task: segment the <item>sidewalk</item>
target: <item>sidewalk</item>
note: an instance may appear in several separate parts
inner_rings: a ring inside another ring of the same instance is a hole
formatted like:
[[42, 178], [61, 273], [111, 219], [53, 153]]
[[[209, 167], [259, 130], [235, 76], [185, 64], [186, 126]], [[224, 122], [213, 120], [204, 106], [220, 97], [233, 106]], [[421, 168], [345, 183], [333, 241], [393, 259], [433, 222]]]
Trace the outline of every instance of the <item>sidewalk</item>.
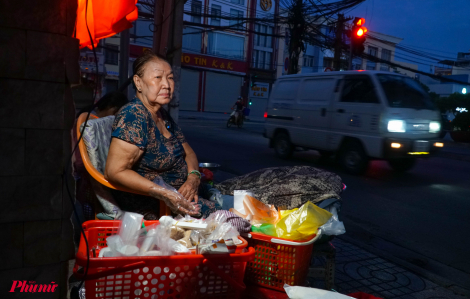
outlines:
[[[468, 298], [463, 295], [459, 295], [446, 288], [435, 283], [404, 268], [380, 256], [374, 254], [358, 246], [348, 242], [339, 236], [331, 242], [336, 249], [335, 280], [335, 290], [343, 294], [347, 294], [361, 291], [375, 296], [380, 298], [389, 299], [393, 298], [402, 299], [432, 299], [443, 298], [441, 299]], [[310, 283], [314, 287], [324, 288], [324, 281], [314, 281]], [[465, 293], [465, 290], [461, 290], [460, 293]], [[466, 296], [470, 295], [467, 291]]]
[[[470, 297], [470, 291], [457, 287], [451, 285], [447, 288], [429, 280], [383, 257], [373, 253], [362, 247], [360, 242], [348, 242], [344, 236], [337, 236], [331, 243], [336, 250], [334, 281], [336, 291], [342, 294], [347, 294], [357, 292], [364, 292], [385, 299], [461, 299]], [[236, 176], [232, 174], [224, 171], [217, 171], [214, 175], [218, 183]], [[309, 278], [308, 282], [311, 287], [325, 289], [325, 280], [316, 278]], [[313, 266], [325, 265], [326, 259], [321, 258], [315, 258]], [[439, 283], [444, 284], [440, 280]]]

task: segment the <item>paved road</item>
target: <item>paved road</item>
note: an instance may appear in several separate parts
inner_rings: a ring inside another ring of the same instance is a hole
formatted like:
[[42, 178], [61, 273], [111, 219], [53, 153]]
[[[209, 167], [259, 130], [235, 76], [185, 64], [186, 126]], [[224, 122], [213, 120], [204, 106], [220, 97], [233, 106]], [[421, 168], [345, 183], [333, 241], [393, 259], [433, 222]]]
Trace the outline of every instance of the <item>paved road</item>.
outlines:
[[371, 163], [369, 171], [363, 176], [352, 176], [345, 173], [330, 159], [321, 159], [316, 151], [295, 152], [293, 159], [286, 161], [276, 158], [273, 150], [268, 148], [268, 140], [262, 137], [263, 123], [246, 123], [243, 129], [232, 128], [227, 129], [222, 119], [180, 119], [180, 124], [187, 139], [196, 152], [200, 162], [215, 162], [221, 164], [224, 171], [240, 175], [265, 167], [294, 165], [308, 165], [325, 169], [339, 174], [348, 188], [344, 195], [342, 216], [346, 226], [348, 236], [368, 245], [388, 252], [412, 264], [445, 277], [451, 280], [455, 278], [459, 285], [470, 288], [470, 257], [470, 221], [468, 216], [470, 209], [470, 159], [446, 158], [445, 152], [441, 156], [419, 161], [412, 171], [402, 174], [393, 172], [384, 161], [375, 161]]

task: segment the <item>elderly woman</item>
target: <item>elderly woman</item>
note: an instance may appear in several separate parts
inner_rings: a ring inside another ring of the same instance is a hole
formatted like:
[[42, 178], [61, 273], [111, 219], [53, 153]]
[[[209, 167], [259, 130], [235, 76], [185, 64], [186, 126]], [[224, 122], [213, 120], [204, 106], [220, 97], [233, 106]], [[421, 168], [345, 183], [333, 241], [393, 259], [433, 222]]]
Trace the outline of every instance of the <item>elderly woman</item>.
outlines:
[[[107, 160], [105, 172], [105, 178], [113, 183], [147, 196], [131, 193], [117, 192], [113, 194], [121, 210], [141, 213], [146, 220], [159, 219], [159, 200], [163, 200], [174, 213], [194, 215], [201, 215], [201, 205], [204, 217], [217, 209], [216, 204], [198, 197], [198, 190], [201, 176], [198, 170], [198, 161], [195, 153], [186, 141], [181, 130], [162, 106], [168, 104], [172, 98], [175, 84], [172, 69], [168, 62], [152, 53], [148, 52], [135, 60], [133, 67], [134, 74], [133, 79], [136, 89], [136, 97], [119, 111], [113, 125], [112, 139]], [[169, 190], [153, 182], [158, 177], [162, 178], [164, 182], [176, 188], [180, 194]]]

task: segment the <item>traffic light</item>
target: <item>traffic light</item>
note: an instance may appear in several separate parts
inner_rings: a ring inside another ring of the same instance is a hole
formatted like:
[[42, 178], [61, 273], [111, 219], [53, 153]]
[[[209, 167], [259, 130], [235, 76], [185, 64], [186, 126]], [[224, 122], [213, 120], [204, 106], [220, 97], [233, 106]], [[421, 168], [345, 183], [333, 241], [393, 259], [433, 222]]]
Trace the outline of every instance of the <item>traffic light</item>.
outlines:
[[358, 55], [362, 54], [364, 51], [364, 43], [366, 39], [365, 35], [368, 31], [366, 27], [363, 26], [365, 22], [365, 19], [356, 17], [353, 22], [350, 39], [351, 37], [351, 39], [353, 54]]
[[249, 103], [249, 105], [252, 105], [252, 102], [250, 98]]

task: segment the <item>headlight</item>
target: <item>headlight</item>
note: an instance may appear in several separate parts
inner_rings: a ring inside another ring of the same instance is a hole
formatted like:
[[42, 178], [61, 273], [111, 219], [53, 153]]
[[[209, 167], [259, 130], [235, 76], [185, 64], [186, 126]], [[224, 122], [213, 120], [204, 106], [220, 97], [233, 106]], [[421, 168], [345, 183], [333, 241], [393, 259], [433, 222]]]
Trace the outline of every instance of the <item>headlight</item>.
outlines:
[[388, 123], [388, 124], [387, 128], [389, 132], [406, 132], [406, 122], [402, 120], [390, 120]]
[[438, 122], [432, 121], [434, 122], [430, 122], [429, 127], [429, 132], [432, 133], [436, 133], [440, 131], [441, 127], [441, 126], [440, 122]]

